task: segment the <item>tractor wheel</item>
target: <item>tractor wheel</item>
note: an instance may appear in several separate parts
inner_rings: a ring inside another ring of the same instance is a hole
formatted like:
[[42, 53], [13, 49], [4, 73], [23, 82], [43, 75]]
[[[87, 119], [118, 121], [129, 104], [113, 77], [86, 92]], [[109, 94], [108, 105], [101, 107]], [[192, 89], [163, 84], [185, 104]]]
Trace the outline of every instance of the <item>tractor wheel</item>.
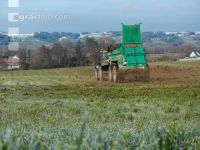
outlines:
[[101, 66], [99, 69], [99, 80], [102, 81], [103, 81], [103, 70]]
[[96, 80], [99, 80], [99, 70], [95, 68], [95, 76]]
[[108, 81], [112, 82], [113, 79], [112, 66], [109, 66], [108, 73]]
[[112, 71], [113, 77], [112, 75], [113, 81], [115, 84], [118, 80], [118, 69], [117, 65], [114, 65]]

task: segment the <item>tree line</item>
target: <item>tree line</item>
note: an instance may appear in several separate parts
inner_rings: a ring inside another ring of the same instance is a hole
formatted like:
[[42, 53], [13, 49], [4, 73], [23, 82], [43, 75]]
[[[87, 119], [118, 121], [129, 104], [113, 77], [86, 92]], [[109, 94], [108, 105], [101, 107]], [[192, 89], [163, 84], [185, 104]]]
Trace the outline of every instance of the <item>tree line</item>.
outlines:
[[18, 53], [18, 54], [22, 68], [23, 69], [34, 69], [51, 68], [70, 67], [81, 66], [85, 66], [97, 64], [99, 59], [99, 52], [97, 52], [101, 49], [106, 49], [110, 45], [117, 45], [116, 41], [112, 38], [101, 38], [97, 40], [96, 39], [87, 37], [87, 38], [73, 42], [72, 40], [65, 38], [60, 40], [52, 45], [44, 46], [46, 45], [44, 45], [40, 47], [36, 50], [31, 50], [26, 47], [21, 47]]
[[[40, 47], [36, 50], [31, 50], [26, 47], [21, 47], [18, 53], [18, 57], [19, 56], [22, 69], [32, 69], [53, 68], [68, 67], [85, 66], [98, 64], [99, 58], [99, 52], [97, 52], [101, 49], [108, 49], [110, 46], [115, 47], [119, 46], [119, 42], [118, 44], [112, 37], [106, 38], [102, 38], [96, 39], [87, 37], [87, 38], [82, 39], [78, 40], [72, 40], [68, 38], [64, 38], [51, 45], [43, 46]], [[161, 44], [145, 43], [144, 46], [147, 53], [148, 54], [158, 54], [175, 53], [179, 53], [183, 54], [183, 56], [190, 52], [194, 50], [198, 50], [199, 48], [193, 45], [183, 44], [176, 46], [168, 44]]]

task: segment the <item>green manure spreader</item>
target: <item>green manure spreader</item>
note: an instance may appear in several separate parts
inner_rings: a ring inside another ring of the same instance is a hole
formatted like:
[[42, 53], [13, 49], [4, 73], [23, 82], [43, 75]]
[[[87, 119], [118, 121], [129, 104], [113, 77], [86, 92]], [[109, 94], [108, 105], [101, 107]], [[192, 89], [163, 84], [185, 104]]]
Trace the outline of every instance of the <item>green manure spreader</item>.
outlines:
[[113, 49], [109, 47], [107, 50], [100, 50], [100, 54], [99, 63], [95, 68], [95, 76], [97, 80], [102, 80], [106, 79], [111, 82], [136, 81], [140, 80], [139, 81], [143, 80], [144, 81], [148, 81], [149, 79], [149, 70], [148, 63], [146, 58], [146, 54], [142, 41], [142, 37], [141, 33], [140, 24], [132, 25], [124, 25], [123, 23], [122, 28], [122, 42], [118, 48]]

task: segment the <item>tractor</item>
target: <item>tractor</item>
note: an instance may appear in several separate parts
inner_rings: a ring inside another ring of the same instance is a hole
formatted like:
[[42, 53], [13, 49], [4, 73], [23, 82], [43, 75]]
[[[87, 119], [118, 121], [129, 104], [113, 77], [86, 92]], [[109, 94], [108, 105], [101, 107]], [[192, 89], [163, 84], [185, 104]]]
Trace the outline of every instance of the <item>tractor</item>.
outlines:
[[114, 83], [122, 81], [127, 81], [125, 80], [132, 81], [143, 80], [148, 81], [150, 77], [149, 67], [147, 59], [145, 50], [143, 46], [141, 31], [141, 24], [130, 25], [126, 25], [122, 24], [122, 41], [120, 45], [116, 48], [113, 46], [108, 46], [107, 50], [100, 49], [99, 54], [99, 63], [95, 68], [95, 76], [97, 80], [103, 81], [106, 76], [107, 80]]

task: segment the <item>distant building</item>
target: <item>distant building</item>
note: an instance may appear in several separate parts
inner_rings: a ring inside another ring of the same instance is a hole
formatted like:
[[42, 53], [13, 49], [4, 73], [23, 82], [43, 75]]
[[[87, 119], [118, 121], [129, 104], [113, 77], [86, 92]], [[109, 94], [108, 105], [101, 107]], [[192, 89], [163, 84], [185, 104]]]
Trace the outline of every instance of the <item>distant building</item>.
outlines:
[[191, 58], [195, 58], [200, 57], [200, 55], [198, 51], [194, 51], [190, 53], [188, 57]]
[[199, 53], [196, 49], [196, 51], [194, 51], [190, 53], [184, 58], [179, 60], [180, 61], [191, 61], [200, 60], [200, 51]]
[[7, 69], [10, 70], [20, 69], [20, 61], [19, 57], [15, 56], [11, 57], [9, 57], [8, 60], [8, 64]]
[[9, 57], [11, 56], [7, 57], [0, 57], [0, 70], [16, 70], [20, 69], [20, 61], [19, 57], [15, 56]]
[[111, 37], [112, 37], [112, 33], [110, 32], [96, 32], [90, 33], [88, 32], [84, 33], [84, 32], [80, 34], [79, 38], [81, 39], [82, 38], [87, 38], [85, 37], [98, 39], [100, 38]]
[[178, 32], [165, 32], [166, 35], [174, 35], [178, 34]]
[[59, 43], [60, 42], [69, 40], [69, 38], [64, 36], [58, 39]]

